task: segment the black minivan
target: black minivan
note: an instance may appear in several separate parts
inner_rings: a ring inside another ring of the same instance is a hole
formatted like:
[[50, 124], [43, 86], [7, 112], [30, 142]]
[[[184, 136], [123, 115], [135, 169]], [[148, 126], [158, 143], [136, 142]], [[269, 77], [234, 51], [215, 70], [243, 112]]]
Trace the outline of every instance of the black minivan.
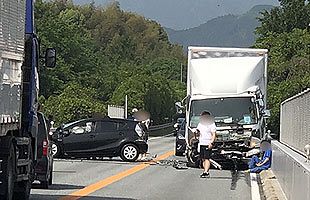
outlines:
[[104, 118], [97, 118], [85, 119], [63, 125], [56, 130], [53, 135], [53, 141], [52, 150], [55, 157], [70, 157], [79, 158], [102, 157], [115, 157], [120, 156], [123, 161], [136, 161], [140, 154], [147, 152], [148, 148], [147, 142], [146, 142], [138, 129], [139, 129], [139, 122], [133, 120], [117, 119], [106, 117]]
[[49, 132], [50, 125], [43, 113], [39, 112], [37, 113], [38, 119], [38, 127], [37, 148], [37, 162], [35, 166], [35, 178], [34, 180], [40, 181], [40, 184], [42, 188], [47, 189], [49, 185], [53, 184], [52, 183], [53, 175], [53, 165], [52, 144]]

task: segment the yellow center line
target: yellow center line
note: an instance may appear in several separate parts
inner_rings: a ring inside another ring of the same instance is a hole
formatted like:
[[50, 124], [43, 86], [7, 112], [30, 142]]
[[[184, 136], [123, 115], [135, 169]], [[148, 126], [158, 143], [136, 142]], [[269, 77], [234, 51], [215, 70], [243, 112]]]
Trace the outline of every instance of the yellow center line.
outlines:
[[[152, 163], [143, 163], [128, 169], [117, 174], [109, 177], [90, 185], [83, 188], [72, 193], [67, 196], [61, 198], [58, 200], [76, 200], [86, 196], [94, 192], [107, 186], [124, 178], [148, 167]], [[173, 155], [174, 155], [174, 151], [169, 151], [155, 159], [154, 160], [155, 162], [158, 161], [165, 159]]]

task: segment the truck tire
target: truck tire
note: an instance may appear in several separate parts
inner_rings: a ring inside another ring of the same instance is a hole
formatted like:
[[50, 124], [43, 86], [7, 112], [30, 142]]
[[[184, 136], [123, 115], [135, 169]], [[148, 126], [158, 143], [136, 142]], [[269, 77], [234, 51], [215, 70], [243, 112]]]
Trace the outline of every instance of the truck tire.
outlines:
[[15, 158], [15, 150], [13, 145], [14, 144], [10, 145], [9, 156], [5, 158], [0, 158], [3, 160], [2, 167], [3, 171], [2, 169], [1, 180], [3, 185], [4, 191], [1, 191], [0, 198], [2, 200], [12, 200], [13, 196], [14, 183], [15, 171], [14, 169], [16, 168], [15, 165], [16, 165]]
[[30, 163], [29, 164], [29, 176], [28, 180], [26, 180], [15, 183], [14, 188], [14, 192], [13, 199], [15, 200], [19, 200], [23, 199], [24, 200], [28, 200], [30, 196], [30, 194], [32, 183], [34, 179], [34, 172], [33, 155], [32, 148], [30, 145], [28, 149]]
[[14, 198], [12, 199], [16, 200], [20, 200], [22, 199], [24, 200], [28, 200], [30, 196], [31, 185], [31, 181], [30, 179], [26, 181], [20, 181], [22, 182], [15, 183], [14, 194]]

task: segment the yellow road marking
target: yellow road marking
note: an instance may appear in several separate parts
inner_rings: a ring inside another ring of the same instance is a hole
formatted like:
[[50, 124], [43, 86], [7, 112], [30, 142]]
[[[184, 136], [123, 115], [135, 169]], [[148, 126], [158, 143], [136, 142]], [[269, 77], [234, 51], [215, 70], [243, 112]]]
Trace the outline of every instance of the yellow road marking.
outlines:
[[[149, 166], [150, 166], [150, 163], [143, 163], [121, 172], [117, 174], [104, 179], [100, 181], [85, 187], [85, 188], [76, 191], [72, 193], [67, 196], [61, 198], [58, 200], [76, 200], [86, 196], [94, 192], [107, 186], [124, 178], [135, 173], [144, 169]], [[158, 161], [165, 159], [173, 155], [174, 155], [174, 151], [169, 151], [155, 159], [154, 160], [155, 162]]]

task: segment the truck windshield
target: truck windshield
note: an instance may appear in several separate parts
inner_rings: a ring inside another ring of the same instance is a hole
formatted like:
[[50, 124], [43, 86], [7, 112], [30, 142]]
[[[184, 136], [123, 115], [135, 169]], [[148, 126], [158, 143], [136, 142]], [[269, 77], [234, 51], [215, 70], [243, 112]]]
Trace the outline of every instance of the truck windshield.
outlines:
[[256, 113], [255, 104], [252, 102], [250, 97], [234, 97], [232, 98], [219, 98], [211, 99], [193, 100], [191, 104], [190, 115], [190, 127], [197, 127], [198, 123], [199, 123], [200, 113], [205, 110], [210, 111], [215, 118], [215, 123], [219, 126], [227, 124], [237, 124], [241, 125], [248, 124], [253, 124], [257, 123], [257, 117]]

